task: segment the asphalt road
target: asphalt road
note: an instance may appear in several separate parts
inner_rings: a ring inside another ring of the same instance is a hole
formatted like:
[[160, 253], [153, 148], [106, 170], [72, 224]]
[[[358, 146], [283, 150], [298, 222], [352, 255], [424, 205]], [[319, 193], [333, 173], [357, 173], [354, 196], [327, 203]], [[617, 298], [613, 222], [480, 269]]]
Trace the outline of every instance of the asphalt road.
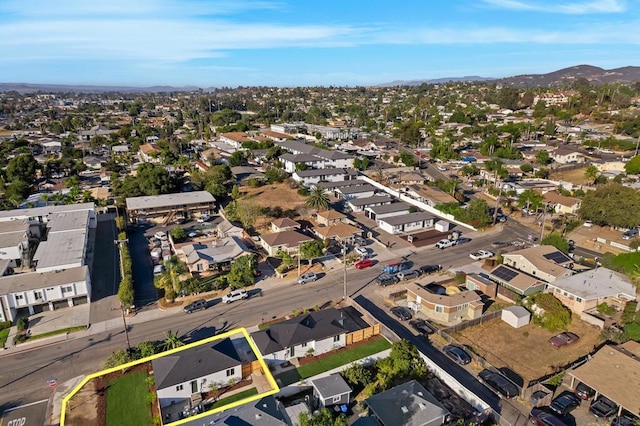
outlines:
[[[343, 282], [342, 267], [329, 271], [316, 282], [303, 285], [288, 285], [271, 288], [246, 300], [227, 305], [220, 303], [219, 299], [209, 301], [212, 306], [206, 310], [191, 314], [181, 313], [130, 326], [129, 336], [132, 345], [148, 340], [163, 340], [165, 331], [171, 330], [184, 337], [187, 342], [198, 340], [229, 329], [241, 326], [252, 326], [261, 322], [286, 315], [297, 309], [310, 308], [341, 300], [343, 293]], [[113, 330], [1, 358], [2, 370], [0, 374], [0, 412], [7, 408], [47, 398], [52, 393], [47, 381], [53, 378], [62, 383], [72, 378], [100, 370], [105, 359], [113, 352], [126, 347], [124, 332], [120, 330]], [[429, 263], [439, 263], [448, 268], [469, 263], [468, 253], [481, 248], [488, 248], [491, 242], [496, 240], [509, 241], [527, 234], [527, 229], [516, 224], [506, 227], [501, 233], [479, 237], [468, 243], [443, 250], [429, 248], [406, 257], [417, 266]], [[381, 266], [377, 264], [371, 268], [363, 270], [348, 269], [347, 291], [349, 295], [366, 294], [375, 290], [373, 280], [381, 273]], [[434, 350], [421, 347], [430, 353]], [[438, 351], [436, 357], [443, 357]]]

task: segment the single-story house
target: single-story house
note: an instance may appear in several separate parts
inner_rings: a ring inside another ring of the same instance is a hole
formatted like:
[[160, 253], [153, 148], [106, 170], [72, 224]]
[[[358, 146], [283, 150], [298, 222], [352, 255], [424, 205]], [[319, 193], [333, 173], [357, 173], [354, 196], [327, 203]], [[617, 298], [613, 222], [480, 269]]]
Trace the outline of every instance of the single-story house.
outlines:
[[355, 198], [351, 199], [346, 202], [347, 206], [354, 212], [362, 212], [368, 207], [378, 206], [392, 203], [393, 199], [387, 195], [374, 195], [374, 196], [363, 198]]
[[248, 184], [250, 180], [254, 180], [260, 182], [265, 182], [267, 179], [264, 173], [255, 169], [254, 167], [246, 166], [236, 166], [231, 168], [232, 175], [233, 175], [237, 184], [244, 185]]
[[271, 230], [274, 232], [279, 232], [295, 230], [300, 227], [300, 223], [290, 218], [284, 217], [286, 218], [282, 218], [274, 219], [271, 223]]
[[581, 200], [577, 198], [568, 196], [561, 195], [555, 191], [550, 191], [544, 194], [544, 201], [549, 204], [549, 206], [553, 207], [556, 213], [565, 214], [577, 214], [579, 209], [581, 205]]
[[296, 316], [290, 319], [272, 324], [269, 329], [255, 332], [250, 335], [267, 364], [278, 365], [297, 357], [302, 357], [308, 354], [319, 355], [346, 346], [347, 334], [370, 326], [347, 308], [341, 309], [330, 308]]
[[438, 204], [457, 202], [459, 202], [451, 195], [434, 186], [422, 185], [412, 185], [409, 187], [404, 189], [404, 194], [416, 200], [424, 203], [432, 207]]
[[221, 411], [195, 420], [185, 424], [190, 426], [211, 425], [222, 425], [226, 426], [258, 424], [268, 426], [290, 426], [289, 418], [286, 414], [286, 409], [283, 404], [272, 396], [268, 396], [254, 401]]
[[347, 201], [353, 198], [363, 198], [372, 197], [377, 192], [377, 188], [375, 186], [368, 184], [350, 187], [346, 187], [335, 189], [343, 199]]
[[449, 294], [437, 294], [430, 291], [426, 288], [416, 283], [409, 283], [404, 285], [407, 291], [407, 302], [415, 311], [420, 313], [429, 319], [445, 325], [458, 323], [464, 320], [479, 318], [482, 314], [484, 305], [481, 300], [481, 298], [475, 291], [461, 291], [457, 288]]
[[227, 133], [223, 133], [219, 135], [219, 140], [224, 143], [227, 144], [236, 149], [240, 149], [243, 143], [252, 141], [245, 132], [229, 132]]
[[285, 231], [262, 235], [260, 237], [262, 247], [265, 249], [270, 256], [276, 256], [278, 252], [283, 251], [292, 254], [298, 253], [299, 247], [302, 243], [313, 240], [313, 238], [293, 230]]
[[412, 380], [365, 399], [364, 403], [368, 408], [370, 416], [374, 417], [381, 426], [409, 425], [414, 426], [439, 426], [445, 423], [450, 413], [443, 405], [416, 380]]
[[378, 226], [383, 230], [391, 234], [395, 234], [408, 233], [423, 230], [423, 229], [433, 227], [436, 219], [437, 218], [430, 213], [420, 211], [396, 216], [382, 218], [377, 220]]
[[187, 265], [189, 272], [202, 272], [221, 267], [230, 265], [238, 258], [245, 255], [250, 255], [251, 253], [239, 237], [226, 237], [217, 242], [213, 242], [209, 244], [189, 244], [181, 247], [180, 249], [185, 256]]
[[158, 399], [160, 406], [164, 407], [190, 399], [192, 394], [206, 392], [213, 387], [218, 387], [226, 385], [232, 381], [237, 382], [242, 379], [242, 366], [243, 362], [231, 339], [227, 338], [220, 341], [216, 341], [180, 351], [170, 355], [160, 357], [152, 360], [153, 374], [156, 386]]
[[488, 296], [492, 298], [496, 297], [497, 291], [497, 284], [493, 281], [483, 274], [469, 273], [471, 274], [466, 274], [466, 280], [465, 285], [468, 290], [479, 291]]
[[529, 324], [531, 317], [531, 313], [525, 308], [521, 306], [512, 306], [502, 309], [501, 314], [501, 320], [515, 328], [519, 328]]
[[356, 237], [362, 235], [362, 231], [360, 228], [344, 223], [337, 223], [330, 226], [318, 226], [313, 228], [313, 232], [320, 238], [324, 240], [334, 240], [351, 242]]
[[574, 313], [579, 314], [587, 310], [595, 308], [602, 303], [617, 307], [622, 310], [627, 302], [636, 300], [636, 289], [629, 278], [624, 275], [603, 267], [602, 267], [559, 279], [545, 285], [545, 291], [551, 293]]
[[352, 390], [340, 374], [335, 373], [328, 376], [310, 381], [313, 388], [313, 395], [317, 406], [324, 407], [331, 407], [337, 405], [349, 405]]
[[327, 210], [316, 213], [315, 218], [318, 224], [326, 226], [330, 226], [344, 221], [347, 216], [337, 211], [332, 209]]
[[564, 278], [573, 275], [575, 266], [573, 260], [553, 246], [549, 245], [539, 245], [503, 254], [503, 262], [505, 266], [509, 266], [547, 282], [552, 282], [560, 278]]
[[373, 220], [381, 219], [394, 216], [403, 215], [409, 213], [410, 205], [405, 202], [396, 202], [394, 203], [369, 207], [365, 208], [365, 216]]
[[[504, 264], [497, 266], [488, 273], [491, 279], [499, 284], [498, 291], [498, 295], [504, 297], [509, 300], [513, 300], [513, 296], [509, 292], [514, 293], [519, 296], [526, 296], [544, 290], [545, 282], [540, 279]], [[507, 292], [502, 291], [501, 288], [508, 290]]]

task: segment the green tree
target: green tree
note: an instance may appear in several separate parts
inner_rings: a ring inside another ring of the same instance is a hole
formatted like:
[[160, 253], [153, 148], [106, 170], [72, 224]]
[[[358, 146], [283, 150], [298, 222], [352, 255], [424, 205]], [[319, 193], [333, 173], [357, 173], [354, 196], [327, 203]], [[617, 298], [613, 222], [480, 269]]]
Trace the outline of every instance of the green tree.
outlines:
[[254, 284], [257, 266], [255, 255], [247, 255], [236, 258], [227, 277], [228, 282], [231, 289], [237, 289]]
[[370, 164], [370, 160], [366, 157], [356, 157], [354, 160], [354, 168], [358, 169], [358, 170], [362, 171], [366, 170], [369, 166]]
[[633, 322], [626, 325], [625, 324], [624, 330], [625, 334], [631, 339], [635, 341], [640, 342], [640, 322]]
[[346, 417], [343, 413], [335, 417], [325, 406], [318, 411], [314, 414], [309, 414], [305, 412], [301, 413], [298, 418], [298, 426], [347, 426], [348, 422]]
[[566, 330], [571, 321], [571, 311], [567, 308], [551, 293], [537, 293], [529, 297], [531, 304], [535, 303], [538, 307], [542, 308], [541, 314], [534, 314], [533, 318], [533, 322], [553, 332], [561, 330]]
[[325, 246], [323, 242], [319, 240], [313, 240], [304, 242], [300, 246], [300, 253], [303, 258], [308, 259], [310, 266], [314, 258], [322, 257], [324, 246]]
[[640, 174], [640, 155], [637, 155], [632, 158], [626, 163], [624, 167], [627, 174], [634, 175]]
[[236, 151], [232, 153], [232, 154], [227, 160], [230, 167], [233, 167], [240, 166], [244, 163], [245, 159], [245, 156], [244, 151]]
[[550, 157], [549, 152], [545, 150], [540, 150], [536, 155], [536, 163], [540, 165], [547, 165], [550, 161]]
[[490, 214], [489, 207], [485, 199], [477, 199], [470, 202], [466, 209], [464, 209], [464, 221], [470, 224], [475, 227], [483, 228], [491, 224], [493, 220]]
[[544, 198], [541, 194], [534, 190], [529, 189], [522, 192], [518, 197], [518, 206], [522, 208], [527, 208], [534, 211], [538, 210], [544, 199]]
[[542, 245], [551, 245], [555, 247], [563, 253], [568, 254], [569, 252], [569, 243], [563, 236], [558, 233], [552, 232], [541, 240]]
[[316, 210], [322, 211], [328, 209], [329, 205], [329, 199], [322, 187], [316, 186], [311, 189], [311, 190], [309, 195], [305, 203], [309, 207]]
[[10, 181], [21, 181], [30, 185], [34, 182], [37, 168], [37, 163], [32, 154], [21, 154], [11, 159], [7, 162], [6, 173], [7, 179]]
[[630, 212], [636, 212], [640, 210], [640, 193], [634, 189], [615, 183], [600, 186], [594, 191], [588, 191], [583, 198], [579, 212], [582, 219], [589, 220], [599, 225], [606, 225], [618, 227], [630, 228], [640, 226], [640, 215], [636, 214], [630, 214]]
[[413, 167], [417, 165], [418, 161], [414, 154], [408, 151], [401, 151], [399, 157], [400, 155], [400, 160], [405, 166], [409, 167]]
[[126, 276], [122, 278], [122, 279], [118, 288], [118, 298], [123, 307], [127, 307], [127, 308], [133, 305], [135, 296], [133, 284], [132, 280], [130, 276]]
[[237, 184], [232, 187], [231, 194], [231, 196], [233, 200], [235, 200], [239, 199], [242, 195], [242, 194]]
[[177, 330], [175, 333], [170, 330], [165, 333], [165, 339], [162, 343], [161, 347], [162, 351], [166, 351], [180, 347], [184, 346], [184, 342], [182, 340], [178, 335]]
[[523, 163], [520, 167], [521, 171], [524, 173], [528, 173], [532, 172], [534, 168], [533, 167], [530, 163]]
[[175, 242], [180, 242], [186, 239], [187, 238], [187, 234], [184, 228], [177, 226], [170, 230], [169, 233]]
[[344, 370], [340, 373], [345, 380], [353, 387], [358, 386], [364, 387], [373, 381], [374, 377], [371, 369], [361, 364], [357, 363]]
[[595, 165], [591, 164], [585, 169], [584, 177], [588, 179], [593, 183], [598, 175], [598, 169]]

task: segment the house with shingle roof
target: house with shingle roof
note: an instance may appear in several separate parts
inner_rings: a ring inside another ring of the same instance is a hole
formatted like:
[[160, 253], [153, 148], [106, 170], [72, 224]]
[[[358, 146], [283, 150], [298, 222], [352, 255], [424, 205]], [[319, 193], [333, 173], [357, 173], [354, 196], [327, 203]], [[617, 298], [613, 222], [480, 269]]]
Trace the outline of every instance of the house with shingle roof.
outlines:
[[413, 305], [417, 311], [429, 319], [445, 325], [458, 323], [464, 320], [479, 318], [482, 314], [484, 306], [480, 297], [475, 291], [465, 290], [461, 290], [457, 287], [448, 290], [450, 294], [440, 294], [431, 290], [429, 286], [425, 287], [416, 283], [409, 283], [405, 285], [407, 292], [407, 302]]
[[288, 217], [281, 218], [275, 219], [271, 222], [271, 228], [273, 232], [279, 232], [295, 230], [300, 227], [300, 223]]
[[585, 157], [582, 153], [577, 150], [577, 147], [562, 146], [557, 148], [552, 152], [550, 156], [556, 163], [561, 164], [582, 163], [585, 161]]
[[141, 161], [145, 162], [156, 163], [160, 162], [159, 156], [161, 152], [159, 148], [155, 144], [151, 143], [147, 143], [140, 145], [138, 153]]
[[361, 236], [362, 232], [360, 228], [354, 226], [346, 223], [338, 222], [340, 223], [335, 223], [329, 226], [318, 226], [313, 228], [313, 232], [320, 238], [324, 240], [335, 240], [345, 242], [352, 242], [357, 236]]
[[300, 245], [305, 242], [314, 240], [312, 238], [293, 230], [285, 231], [262, 235], [260, 237], [261, 244], [270, 256], [276, 256], [278, 252], [283, 251], [292, 254], [298, 253]]
[[576, 267], [573, 260], [553, 246], [549, 245], [539, 245], [503, 254], [503, 264], [519, 270], [546, 282], [552, 282], [558, 279], [569, 277], [575, 273]]
[[579, 209], [581, 205], [581, 200], [577, 198], [573, 197], [567, 196], [562, 195], [555, 191], [549, 191], [543, 195], [544, 201], [554, 208], [554, 212], [562, 214], [577, 214]]
[[184, 254], [189, 272], [204, 272], [222, 266], [230, 265], [239, 257], [252, 254], [239, 237], [227, 237], [217, 241], [211, 242], [207, 244], [200, 243], [183, 245], [179, 250]]
[[218, 136], [220, 141], [229, 145], [236, 149], [241, 149], [244, 142], [250, 142], [253, 140], [244, 132], [229, 132], [227, 133], [223, 133]]
[[321, 225], [328, 226], [334, 225], [345, 220], [347, 216], [337, 211], [332, 209], [327, 210], [318, 212], [315, 215], [316, 222]]

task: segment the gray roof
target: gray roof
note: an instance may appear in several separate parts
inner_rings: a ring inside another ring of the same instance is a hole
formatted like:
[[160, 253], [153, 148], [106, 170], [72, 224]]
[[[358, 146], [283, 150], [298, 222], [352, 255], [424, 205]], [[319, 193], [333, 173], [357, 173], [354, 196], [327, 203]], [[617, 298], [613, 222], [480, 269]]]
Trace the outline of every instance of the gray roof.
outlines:
[[44, 217], [56, 212], [65, 212], [87, 210], [95, 210], [95, 203], [83, 203], [81, 204], [77, 204], [53, 206], [49, 206], [33, 208], [19, 209], [4, 211], [0, 211], [0, 221], [23, 219], [27, 219], [31, 217]]
[[378, 419], [383, 426], [389, 426], [402, 425], [406, 426], [441, 425], [449, 412], [442, 404], [421, 385], [417, 381], [413, 380], [408, 382], [367, 398], [365, 401], [370, 410]]
[[427, 212], [418, 211], [420, 212], [409, 213], [402, 215], [400, 215], [389, 217], [382, 218], [378, 221], [384, 222], [392, 226], [399, 225], [416, 222], [428, 220], [435, 220], [435, 216]]
[[376, 214], [382, 214], [401, 211], [408, 211], [410, 207], [409, 203], [403, 202], [396, 202], [394, 203], [369, 207], [366, 208]]
[[332, 189], [346, 187], [362, 185], [368, 184], [364, 181], [359, 179], [354, 179], [350, 180], [334, 182], [320, 182], [313, 185], [327, 189]]
[[158, 390], [183, 383], [234, 367], [241, 365], [242, 361], [231, 339], [227, 338], [222, 340], [212, 342], [194, 347], [152, 360], [155, 382]]
[[272, 396], [267, 396], [262, 399], [231, 408], [215, 414], [184, 423], [184, 425], [198, 426], [209, 425], [244, 426], [252, 425], [269, 426], [287, 426], [281, 404]]
[[283, 154], [278, 158], [284, 161], [289, 161], [295, 163], [316, 162], [325, 161], [325, 159], [312, 154]]
[[82, 263], [84, 259], [86, 230], [82, 229], [72, 231], [52, 233], [48, 235], [47, 241], [40, 242], [33, 258], [37, 263], [37, 269], [41, 269], [78, 263]]
[[264, 355], [306, 342], [323, 339], [368, 327], [368, 325], [345, 309], [339, 309], [332, 308], [298, 316], [294, 318], [273, 324], [266, 330], [253, 333], [251, 335], [259, 350]]
[[21, 242], [26, 240], [26, 229], [10, 232], [5, 232], [0, 234], [0, 248], [17, 247]]
[[150, 208], [155, 208], [170, 207], [180, 205], [191, 204], [212, 203], [216, 201], [212, 194], [206, 191], [195, 191], [193, 192], [188, 192], [149, 196], [131, 197], [126, 199], [127, 209], [130, 210], [138, 210]]
[[521, 306], [509, 306], [511, 307], [504, 308], [503, 311], [508, 311], [512, 313], [517, 318], [526, 318], [530, 317], [531, 313], [525, 308]]
[[358, 173], [353, 169], [335, 168], [325, 168], [323, 169], [311, 169], [296, 171], [295, 174], [302, 178], [307, 177], [319, 176], [336, 175], [354, 175]]
[[210, 264], [221, 263], [234, 259], [244, 254], [250, 252], [238, 237], [228, 237], [222, 239], [219, 245], [195, 244], [186, 245], [181, 248], [187, 259], [187, 263], [191, 265], [202, 259], [207, 260]]
[[590, 300], [613, 296], [625, 296], [625, 298], [632, 300], [636, 300], [636, 289], [628, 278], [624, 275], [616, 272], [609, 269], [601, 267], [564, 278], [559, 278], [547, 286], [559, 288], [585, 300]]
[[59, 271], [37, 272], [9, 275], [0, 277], [0, 294], [6, 294], [24, 291], [40, 289], [78, 282], [84, 282], [88, 275], [88, 270], [87, 266], [80, 266]]
[[338, 396], [353, 391], [340, 374], [332, 374], [328, 376], [310, 381], [313, 387], [323, 400], [334, 396]]
[[87, 230], [89, 219], [89, 210], [84, 210], [82, 211], [60, 212], [56, 212], [49, 215], [47, 226], [49, 229], [49, 234], [57, 232], [73, 230]]
[[357, 198], [348, 200], [347, 203], [352, 205], [361, 207], [371, 205], [383, 203], [390, 203], [394, 200], [390, 196], [384, 195], [375, 195], [371, 197]]
[[299, 140], [286, 140], [284, 141], [280, 141], [274, 142], [274, 144], [280, 146], [288, 151], [309, 154], [316, 152], [318, 148], [314, 146]]
[[378, 189], [374, 186], [369, 184], [365, 184], [363, 185], [352, 186], [341, 188], [339, 190], [340, 192], [345, 195], [356, 194], [358, 193], [375, 191]]
[[293, 230], [288, 230], [286, 231], [278, 232], [269, 234], [261, 235], [261, 239], [270, 247], [284, 246], [291, 247], [295, 247], [304, 242], [313, 240], [313, 238]]

